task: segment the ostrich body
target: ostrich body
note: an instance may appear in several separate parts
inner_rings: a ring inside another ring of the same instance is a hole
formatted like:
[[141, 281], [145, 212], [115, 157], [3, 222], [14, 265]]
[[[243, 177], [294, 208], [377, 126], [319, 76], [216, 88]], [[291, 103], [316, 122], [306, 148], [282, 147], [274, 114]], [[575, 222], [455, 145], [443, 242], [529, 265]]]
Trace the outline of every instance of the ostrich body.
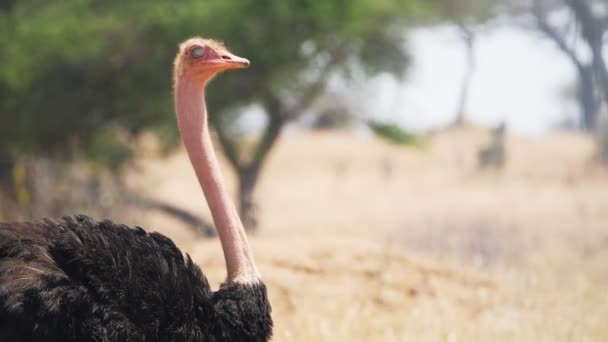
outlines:
[[208, 129], [204, 87], [219, 71], [248, 67], [249, 62], [230, 53], [222, 44], [209, 39], [193, 38], [181, 44], [174, 65], [174, 87], [177, 121], [183, 141], [215, 222], [226, 261], [227, 279], [217, 292], [212, 292], [205, 276], [189, 257], [183, 254], [169, 238], [157, 233], [148, 233], [139, 227], [133, 228], [107, 221], [98, 222], [86, 216], [66, 217], [60, 220], [46, 220], [22, 223], [0, 223], [0, 341], [267, 341], [272, 333], [271, 311], [265, 287], [256, 268], [241, 221], [224, 187]]

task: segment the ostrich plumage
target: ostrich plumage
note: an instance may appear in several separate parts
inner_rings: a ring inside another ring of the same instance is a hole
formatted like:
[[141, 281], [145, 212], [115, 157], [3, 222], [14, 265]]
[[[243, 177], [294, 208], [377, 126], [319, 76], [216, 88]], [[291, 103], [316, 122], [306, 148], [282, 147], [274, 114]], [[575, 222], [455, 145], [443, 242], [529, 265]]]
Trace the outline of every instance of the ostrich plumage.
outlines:
[[263, 283], [251, 284], [226, 283], [216, 292], [211, 292], [208, 282], [198, 266], [182, 253], [169, 238], [157, 233], [148, 233], [140, 228], [132, 228], [109, 221], [97, 222], [85, 215], [56, 220], [45, 220], [33, 223], [11, 224], [0, 224], [0, 325], [7, 335], [9, 329], [20, 335], [22, 341], [265, 341], [271, 329], [270, 308]]
[[207, 127], [207, 116], [203, 90], [210, 79], [223, 70], [246, 67], [250, 62], [232, 54], [220, 43], [208, 39], [194, 38], [183, 43], [175, 60], [174, 81], [177, 120], [185, 146], [212, 213], [225, 256], [228, 278], [218, 291], [213, 292], [199, 267], [168, 238], [160, 233], [149, 233], [139, 227], [131, 228], [108, 220], [98, 221], [84, 215], [19, 223], [0, 223], [0, 341], [237, 341], [268, 341], [272, 334], [271, 309], [265, 287], [254, 263], [240, 219], [224, 189]]

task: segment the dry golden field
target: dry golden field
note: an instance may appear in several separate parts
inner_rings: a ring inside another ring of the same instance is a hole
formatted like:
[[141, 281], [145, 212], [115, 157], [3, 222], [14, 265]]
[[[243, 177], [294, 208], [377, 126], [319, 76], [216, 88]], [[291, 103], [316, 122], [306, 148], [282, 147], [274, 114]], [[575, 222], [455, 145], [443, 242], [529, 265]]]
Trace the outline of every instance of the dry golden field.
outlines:
[[[502, 172], [477, 170], [476, 149], [487, 140], [486, 131], [470, 128], [441, 133], [430, 138], [424, 149], [406, 149], [353, 133], [294, 133], [284, 135], [270, 159], [258, 190], [261, 231], [251, 239], [261, 272], [270, 290], [276, 328], [273, 341], [608, 341], [608, 173], [590, 164], [592, 142], [578, 135], [557, 134], [540, 138], [508, 137], [508, 164]], [[206, 207], [183, 152], [165, 159], [141, 161], [140, 171], [132, 174], [131, 183], [148, 193], [207, 216]], [[200, 238], [160, 213], [135, 213], [136, 222], [169, 235], [198, 261], [215, 287], [226, 276], [219, 241]], [[226, 181], [233, 185], [232, 175], [226, 173]]]

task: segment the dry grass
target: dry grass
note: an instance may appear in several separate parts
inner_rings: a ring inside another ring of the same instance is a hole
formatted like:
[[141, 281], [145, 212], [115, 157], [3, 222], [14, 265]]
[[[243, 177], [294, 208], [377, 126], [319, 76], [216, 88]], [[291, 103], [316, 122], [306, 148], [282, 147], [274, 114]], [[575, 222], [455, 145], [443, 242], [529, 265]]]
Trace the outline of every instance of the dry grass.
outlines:
[[[261, 233], [252, 239], [258, 263], [271, 292], [276, 326], [274, 341], [599, 341], [608, 339], [608, 174], [588, 164], [593, 144], [580, 136], [558, 135], [542, 138], [508, 138], [508, 166], [501, 172], [479, 172], [476, 168], [476, 147], [485, 141], [485, 132], [469, 129], [438, 134], [424, 150], [413, 150], [391, 147], [375, 140], [344, 133], [286, 135], [271, 158], [258, 192], [261, 208]], [[205, 207], [183, 152], [163, 161], [142, 161], [144, 171], [134, 175], [132, 181], [151, 193], [198, 212]], [[167, 218], [143, 212], [138, 221], [171, 236], [201, 264], [212, 283], [218, 285], [225, 273], [218, 241], [200, 239]]]

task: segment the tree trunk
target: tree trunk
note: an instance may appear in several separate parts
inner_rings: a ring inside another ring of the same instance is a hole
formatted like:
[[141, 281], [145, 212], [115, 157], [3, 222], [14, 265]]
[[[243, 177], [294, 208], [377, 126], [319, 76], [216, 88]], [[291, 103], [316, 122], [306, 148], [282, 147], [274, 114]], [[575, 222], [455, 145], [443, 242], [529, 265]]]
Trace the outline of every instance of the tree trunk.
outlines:
[[266, 114], [269, 120], [261, 138], [248, 161], [243, 161], [243, 158], [239, 155], [237, 142], [229, 137], [226, 133], [225, 129], [220, 122], [216, 122], [215, 125], [221, 147], [231, 166], [237, 175], [238, 179], [238, 210], [246, 230], [250, 231], [254, 231], [258, 229], [257, 210], [254, 195], [254, 191], [262, 168], [270, 152], [277, 140], [288, 117], [285, 112], [278, 98], [271, 96], [265, 102]]
[[257, 184], [258, 178], [265, 161], [280, 134], [285, 123], [285, 115], [277, 98], [266, 102], [266, 111], [269, 121], [261, 138], [253, 154], [251, 161], [244, 165], [240, 164], [237, 168], [238, 180], [239, 184], [238, 195], [239, 211], [244, 225], [247, 230], [256, 231], [258, 227], [257, 212], [257, 207], [254, 196], [254, 190]]
[[578, 82], [577, 97], [581, 113], [581, 122], [583, 129], [589, 132], [594, 132], [597, 126], [598, 104], [593, 76], [593, 67], [588, 65], [577, 65], [578, 77]]
[[6, 214], [9, 210], [9, 199], [9, 195], [12, 191], [12, 171], [15, 163], [13, 158], [11, 154], [7, 152], [0, 150], [0, 222], [9, 218]]
[[258, 169], [244, 168], [239, 170], [238, 177], [238, 209], [245, 228], [251, 231], [256, 231], [258, 227], [257, 208], [254, 197], [254, 190], [258, 180]]
[[[602, 88], [601, 84], [597, 83], [599, 79], [594, 79], [594, 70], [598, 67], [593, 63], [589, 64], [580, 60], [576, 47], [568, 43], [567, 35], [550, 24], [547, 18], [549, 10], [544, 2], [540, 0], [535, 0], [533, 4], [533, 12], [539, 29], [548, 37], [553, 40], [559, 49], [571, 60], [577, 71], [577, 99], [581, 114], [580, 127], [589, 132], [595, 131], [599, 105], [597, 95], [597, 90]], [[593, 19], [585, 3], [578, 0], [568, 0], [568, 5], [570, 9], [575, 15], [575, 19], [578, 24], [582, 26], [590, 26], [582, 21], [588, 21]], [[593, 47], [596, 33], [590, 33], [591, 31], [595, 32], [598, 28], [590, 28], [583, 29], [583, 37], [593, 51]], [[595, 26], [592, 22], [591, 26]]]
[[0, 191], [4, 191], [6, 193], [12, 190], [12, 174], [15, 163], [13, 156], [9, 153], [5, 151], [0, 150]]
[[600, 118], [597, 123], [597, 136], [598, 152], [600, 161], [607, 165], [608, 165], [608, 117]]
[[567, 0], [568, 5], [576, 17], [581, 27], [581, 32], [583, 37], [589, 46], [592, 53], [592, 61], [593, 71], [605, 102], [608, 103], [608, 70], [604, 59], [603, 52], [604, 34], [606, 25], [601, 18], [596, 17], [591, 7], [593, 5], [587, 0]]
[[602, 44], [600, 46], [593, 49], [593, 65], [594, 73], [598, 79], [598, 83], [602, 92], [604, 102], [608, 104], [608, 70], [607, 70], [602, 51], [603, 51]]
[[472, 29], [463, 24], [457, 24], [462, 35], [466, 51], [466, 63], [465, 72], [463, 77], [454, 123], [453, 121], [453, 126], [460, 126], [464, 125], [465, 121], [466, 109], [471, 85], [474, 71], [475, 71], [475, 57], [474, 52], [475, 34]]

